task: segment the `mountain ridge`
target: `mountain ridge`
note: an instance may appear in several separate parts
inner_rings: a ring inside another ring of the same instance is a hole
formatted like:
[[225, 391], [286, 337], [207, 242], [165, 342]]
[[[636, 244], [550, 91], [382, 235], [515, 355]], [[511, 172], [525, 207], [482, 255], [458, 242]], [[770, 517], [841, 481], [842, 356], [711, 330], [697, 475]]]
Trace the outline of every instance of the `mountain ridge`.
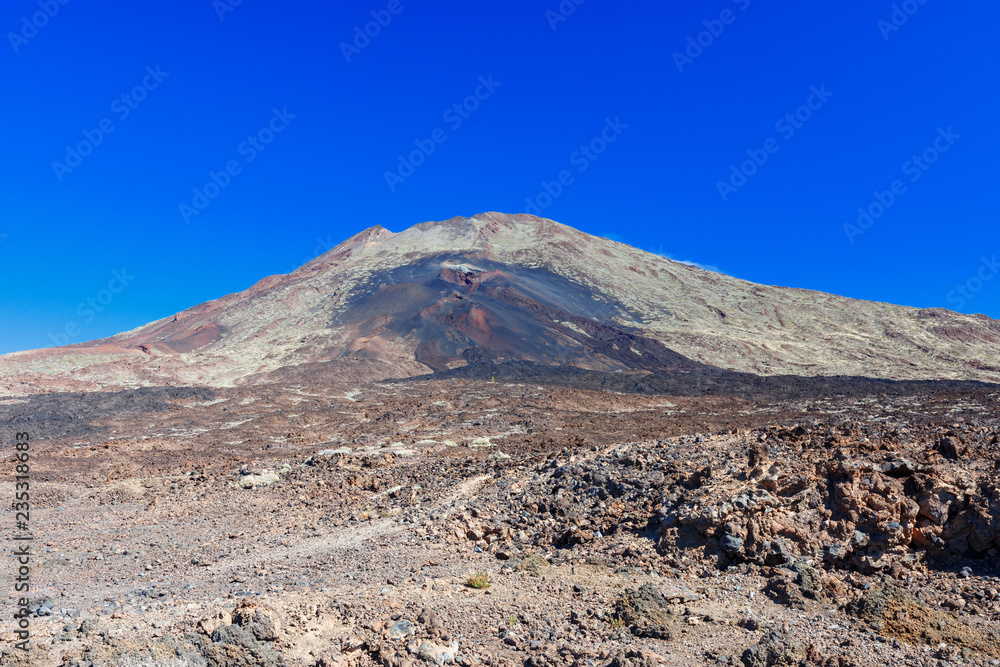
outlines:
[[0, 356], [0, 393], [12, 394], [49, 390], [184, 384], [219, 386], [269, 381], [269, 376], [332, 363], [347, 381], [363, 381], [405, 377], [453, 369], [474, 361], [508, 359], [552, 366], [567, 365], [603, 372], [713, 371], [725, 370], [766, 375], [839, 375], [912, 380], [937, 379], [1000, 381], [1000, 323], [984, 316], [858, 300], [800, 288], [760, 285], [665, 258], [543, 218], [492, 212], [420, 223], [396, 233], [378, 224], [355, 234], [290, 273], [265, 277], [244, 291], [220, 297], [115, 336], [65, 347]]

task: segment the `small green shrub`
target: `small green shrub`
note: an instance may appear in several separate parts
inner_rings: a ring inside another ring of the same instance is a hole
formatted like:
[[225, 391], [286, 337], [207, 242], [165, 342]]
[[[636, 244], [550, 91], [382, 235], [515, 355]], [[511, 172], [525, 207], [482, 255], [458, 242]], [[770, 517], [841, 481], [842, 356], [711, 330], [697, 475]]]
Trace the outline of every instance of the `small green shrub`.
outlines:
[[485, 589], [489, 588], [492, 582], [488, 572], [482, 572], [476, 573], [470, 575], [465, 582], [467, 586], [476, 589]]

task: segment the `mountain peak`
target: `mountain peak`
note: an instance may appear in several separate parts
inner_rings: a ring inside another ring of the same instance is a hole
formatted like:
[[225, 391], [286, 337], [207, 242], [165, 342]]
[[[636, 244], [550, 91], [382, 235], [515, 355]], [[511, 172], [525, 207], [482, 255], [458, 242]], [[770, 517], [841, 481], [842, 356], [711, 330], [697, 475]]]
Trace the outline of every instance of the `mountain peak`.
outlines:
[[358, 260], [378, 256], [382, 262], [417, 252], [452, 252], [483, 253], [499, 261], [505, 261], [505, 255], [537, 249], [547, 244], [575, 241], [582, 243], [595, 238], [554, 221], [526, 214], [511, 214], [496, 212], [484, 212], [470, 217], [456, 216], [450, 219], [417, 223], [396, 234], [379, 224], [352, 236], [301, 268], [313, 269], [338, 263], [351, 259]]
[[395, 234], [381, 225], [376, 225], [360, 232], [345, 240], [330, 250], [320, 255], [298, 269], [296, 272], [320, 267], [348, 259], [360, 250], [374, 246], [391, 237]]

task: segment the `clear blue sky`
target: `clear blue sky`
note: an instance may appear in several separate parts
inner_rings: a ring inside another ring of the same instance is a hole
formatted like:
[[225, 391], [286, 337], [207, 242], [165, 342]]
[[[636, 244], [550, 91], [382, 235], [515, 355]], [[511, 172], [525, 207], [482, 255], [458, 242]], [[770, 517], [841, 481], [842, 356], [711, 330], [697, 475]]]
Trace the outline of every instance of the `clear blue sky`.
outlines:
[[[4, 77], [4, 160], [0, 161], [0, 353], [106, 336], [243, 288], [267, 275], [288, 272], [336, 242], [376, 223], [395, 231], [425, 221], [486, 211], [535, 212], [596, 234], [757, 281], [929, 308], [931, 305], [1000, 317], [1000, 274], [982, 264], [999, 253], [998, 4], [972, 0], [834, 3], [711, 0], [692, 3], [386, 1], [264, 3], [248, 0], [88, 3], [81, 0], [11, 0], [0, 13], [0, 64]], [[880, 215], [854, 229], [860, 206]], [[399, 164], [414, 151], [419, 167]]]

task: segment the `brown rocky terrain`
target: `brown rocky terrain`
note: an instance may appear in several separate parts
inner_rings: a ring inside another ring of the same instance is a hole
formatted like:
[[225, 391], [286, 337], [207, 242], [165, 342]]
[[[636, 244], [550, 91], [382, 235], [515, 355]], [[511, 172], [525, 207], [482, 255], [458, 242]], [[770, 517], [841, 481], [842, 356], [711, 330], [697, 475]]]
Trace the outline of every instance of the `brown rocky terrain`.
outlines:
[[0, 356], [0, 396], [56, 390], [87, 391], [115, 388], [188, 385], [226, 387], [287, 380], [288, 372], [332, 374], [347, 382], [402, 378], [459, 368], [470, 362], [514, 361], [603, 372], [625, 371], [715, 373], [726, 371], [764, 375], [834, 375], [913, 380], [945, 379], [995, 381], [1000, 380], [1000, 324], [988, 317], [964, 315], [941, 309], [918, 309], [855, 300], [806, 290], [758, 285], [680, 263], [534, 216], [487, 213], [472, 217], [419, 224], [395, 234], [379, 226], [359, 233], [291, 274], [267, 277], [244, 292], [226, 296], [112, 338], [63, 348]]
[[[919, 310], [749, 283], [681, 264], [542, 219], [493, 213], [414, 226], [396, 234], [379, 227], [365, 231], [294, 272], [106, 340], [0, 357], [0, 434], [30, 433], [31, 651], [14, 649], [17, 595], [5, 591], [0, 665], [71, 667], [343, 667], [445, 665], [542, 667], [1000, 665], [1000, 435], [997, 321], [938, 310]], [[18, 533], [14, 461], [0, 471], [0, 492], [13, 500], [1, 516], [11, 536]], [[12, 560], [19, 541], [1, 545]]]
[[[484, 665], [1000, 665], [1000, 522], [997, 465], [1000, 444], [996, 388], [928, 383], [897, 388], [891, 395], [869, 386], [848, 394], [778, 400], [741, 391], [707, 396], [621, 393], [525, 382], [433, 378], [387, 383], [272, 384], [249, 388], [152, 388], [122, 392], [46, 394], [2, 399], [0, 413], [5, 432], [33, 432], [32, 515], [36, 549], [32, 654], [14, 651], [9, 614], [0, 663], [6, 665]], [[13, 494], [13, 476], [5, 469], [0, 492]]]

